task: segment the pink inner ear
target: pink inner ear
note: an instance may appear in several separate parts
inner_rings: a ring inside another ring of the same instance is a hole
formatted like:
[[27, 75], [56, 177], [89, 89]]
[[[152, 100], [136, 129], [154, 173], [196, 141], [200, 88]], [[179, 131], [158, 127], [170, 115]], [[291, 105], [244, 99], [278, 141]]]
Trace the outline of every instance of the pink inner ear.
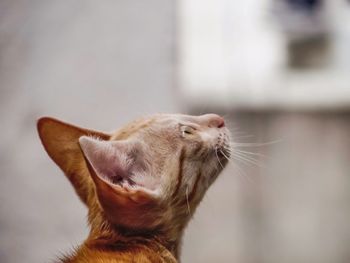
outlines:
[[80, 145], [85, 156], [98, 176], [102, 179], [111, 184], [120, 186], [129, 189], [131, 188], [140, 190], [154, 194], [159, 191], [159, 177], [155, 177], [151, 175], [151, 168], [146, 165], [145, 156], [143, 152], [142, 147], [139, 143], [127, 141], [103, 141], [86, 136], [82, 136], [79, 140]]
[[126, 144], [121, 142], [101, 141], [90, 137], [84, 136], [79, 139], [79, 142], [83, 151], [83, 152], [90, 163], [96, 172], [97, 175], [111, 183], [116, 184], [122, 185], [126, 183], [132, 185], [133, 183], [131, 176], [130, 168], [132, 165], [132, 160], [128, 157]]

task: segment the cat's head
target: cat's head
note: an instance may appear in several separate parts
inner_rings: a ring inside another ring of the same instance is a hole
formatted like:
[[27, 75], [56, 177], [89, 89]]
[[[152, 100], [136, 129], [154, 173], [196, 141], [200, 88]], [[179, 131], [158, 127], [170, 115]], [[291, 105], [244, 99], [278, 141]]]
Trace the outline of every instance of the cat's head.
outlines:
[[91, 222], [101, 214], [112, 224], [133, 229], [154, 229], [171, 224], [173, 228], [181, 229], [202, 198], [205, 192], [227, 163], [230, 135], [221, 116], [213, 114], [194, 116], [175, 114], [159, 114], [133, 122], [114, 133], [108, 134], [80, 128], [67, 124], [51, 118], [43, 118], [38, 121], [38, 128], [39, 134], [45, 148], [50, 156], [66, 174], [80, 197], [90, 209], [89, 218]]

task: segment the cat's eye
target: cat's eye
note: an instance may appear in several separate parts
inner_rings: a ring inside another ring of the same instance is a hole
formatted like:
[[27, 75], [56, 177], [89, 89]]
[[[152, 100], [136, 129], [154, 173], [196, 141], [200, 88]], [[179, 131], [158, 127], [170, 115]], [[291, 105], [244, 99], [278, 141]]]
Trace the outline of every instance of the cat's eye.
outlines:
[[194, 133], [195, 129], [192, 127], [184, 125], [185, 126], [181, 126], [181, 131], [182, 137], [185, 137], [186, 135], [190, 135]]

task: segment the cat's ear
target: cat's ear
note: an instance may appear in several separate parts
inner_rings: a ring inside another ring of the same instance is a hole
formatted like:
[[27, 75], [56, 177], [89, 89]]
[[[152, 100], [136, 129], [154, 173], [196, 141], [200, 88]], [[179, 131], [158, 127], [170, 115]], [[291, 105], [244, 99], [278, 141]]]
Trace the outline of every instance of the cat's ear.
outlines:
[[91, 193], [92, 182], [86, 167], [84, 159], [79, 143], [79, 138], [84, 135], [93, 136], [102, 140], [109, 140], [110, 135], [104, 133], [77, 127], [49, 117], [43, 117], [38, 120], [37, 125], [39, 136], [46, 151], [51, 158], [63, 171], [74, 187], [78, 195], [83, 202], [87, 204], [88, 195]]
[[79, 140], [82, 149], [92, 178], [95, 184], [98, 198], [101, 205], [107, 217], [114, 223], [134, 228], [150, 227], [157, 223], [157, 217], [159, 216], [155, 210], [159, 209], [159, 204], [158, 200], [159, 192], [157, 179], [151, 175], [150, 167], [147, 163], [146, 158], [146, 154], [142, 147], [142, 143], [128, 140], [112, 141], [104, 141], [94, 138], [83, 136]]

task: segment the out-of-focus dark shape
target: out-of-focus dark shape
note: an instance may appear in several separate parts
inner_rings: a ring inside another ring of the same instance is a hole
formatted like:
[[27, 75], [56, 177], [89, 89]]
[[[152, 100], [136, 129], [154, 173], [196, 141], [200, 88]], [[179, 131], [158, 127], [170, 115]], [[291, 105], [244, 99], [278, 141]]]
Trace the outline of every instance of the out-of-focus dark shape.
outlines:
[[322, 35], [294, 41], [290, 40], [288, 43], [287, 49], [288, 55], [288, 66], [293, 69], [299, 69], [318, 68], [327, 66], [330, 60], [330, 38], [326, 35]]
[[320, 0], [275, 0], [273, 3], [273, 8], [276, 19], [279, 26], [283, 31], [288, 39], [298, 39], [313, 38], [314, 36], [325, 35], [331, 30], [330, 26], [330, 22], [327, 13], [326, 5]]
[[329, 36], [332, 31], [331, 24], [327, 15], [327, 10], [326, 6], [322, 0], [279, 0], [274, 2], [274, 7], [275, 13], [279, 26], [283, 30], [287, 43], [287, 62], [289, 67], [293, 69], [297, 69], [318, 68], [327, 66], [330, 60], [330, 54], [331, 39]]
[[323, 3], [323, 1], [321, 0], [286, 0], [291, 7], [299, 11], [313, 12], [314, 11], [318, 8], [320, 8]]

